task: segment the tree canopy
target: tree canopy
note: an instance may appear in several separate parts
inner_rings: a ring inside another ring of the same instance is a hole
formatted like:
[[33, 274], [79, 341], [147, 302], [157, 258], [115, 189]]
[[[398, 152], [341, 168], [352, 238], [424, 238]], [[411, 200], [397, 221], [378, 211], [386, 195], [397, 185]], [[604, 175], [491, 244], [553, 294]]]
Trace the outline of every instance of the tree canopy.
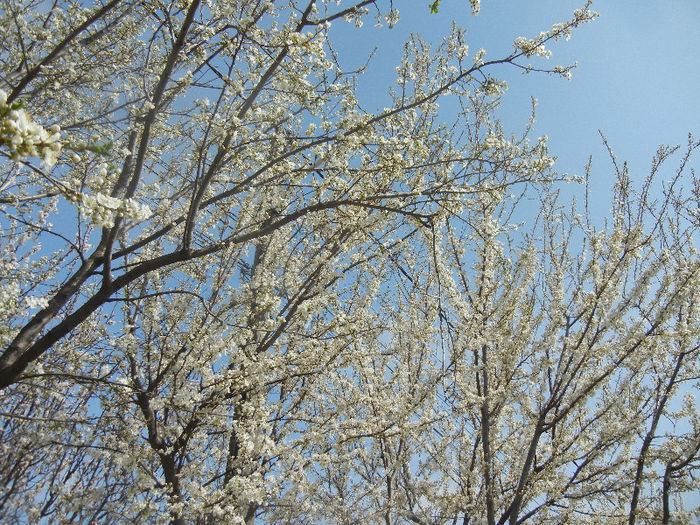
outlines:
[[[698, 514], [682, 502], [683, 493], [698, 489], [700, 422], [691, 392], [698, 384], [700, 262], [696, 252], [699, 188], [691, 162], [699, 143], [691, 136], [684, 147], [660, 147], [648, 175], [640, 182], [610, 153], [614, 184], [609, 215], [603, 222], [589, 213], [584, 190], [578, 204], [559, 195], [568, 178], [558, 174], [544, 138], [509, 134], [494, 115], [506, 86], [503, 70], [569, 77], [571, 65], [549, 65], [549, 45], [596, 17], [588, 3], [539, 35], [517, 38], [506, 56], [491, 58], [457, 26], [435, 47], [416, 35], [407, 43], [384, 109], [370, 112], [357, 101], [364, 69], [346, 69], [334, 38], [334, 25], [399, 24], [396, 2], [138, 0], [102, 2], [7, 0], [0, 9], [0, 343], [0, 436], [0, 517], [6, 523], [387, 523], [681, 523]], [[448, 95], [456, 110], [448, 116], [439, 106]]]

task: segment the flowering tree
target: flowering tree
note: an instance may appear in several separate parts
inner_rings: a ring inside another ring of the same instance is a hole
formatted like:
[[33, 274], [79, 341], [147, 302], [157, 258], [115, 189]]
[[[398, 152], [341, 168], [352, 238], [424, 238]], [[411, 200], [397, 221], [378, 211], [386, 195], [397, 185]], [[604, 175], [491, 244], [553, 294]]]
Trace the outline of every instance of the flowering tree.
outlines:
[[340, 429], [326, 435], [327, 459], [318, 462], [318, 483], [312, 489], [319, 503], [308, 518], [323, 516], [318, 522], [455, 523], [688, 523], [698, 511], [682, 504], [683, 493], [698, 493], [700, 426], [692, 390], [697, 387], [700, 346], [696, 294], [700, 268], [694, 247], [697, 225], [697, 191], [680, 192], [691, 153], [700, 145], [691, 138], [673, 180], [652, 192], [660, 167], [677, 148], [661, 148], [645, 186], [635, 193], [626, 170], [620, 167], [608, 225], [596, 225], [587, 211], [561, 205], [551, 187], [542, 193], [540, 211], [531, 227], [511, 224], [532, 202], [508, 194], [499, 186], [480, 192], [467, 203], [470, 213], [445, 218], [445, 229], [431, 231], [425, 247], [403, 263], [399, 299], [389, 305], [391, 333], [354, 373], [351, 389], [344, 370], [331, 379], [339, 385], [325, 396], [328, 406], [348, 406], [366, 425], [360, 442], [346, 439]]
[[[490, 73], [496, 64], [569, 76], [566, 66], [538, 67], [529, 63], [549, 54], [545, 46], [595, 16], [586, 6], [567, 21], [531, 39], [519, 37], [506, 57], [489, 60], [482, 51], [470, 55], [462, 29], [455, 28], [434, 51], [417, 37], [407, 44], [386, 109], [370, 114], [355, 99], [360, 72], [346, 70], [333, 42], [333, 25], [371, 20], [392, 26], [399, 18], [392, 2], [174, 2], [115, 0], [94, 5], [10, 1], [3, 6], [0, 97], [2, 269], [0, 281], [2, 418], [0, 515], [7, 521], [179, 523], [326, 522], [437, 522], [485, 517], [489, 523], [561, 518], [560, 506], [576, 518], [614, 498], [627, 498], [630, 519], [643, 515], [654, 462], [666, 465], [659, 484], [664, 516], [671, 516], [671, 497], [685, 487], [696, 464], [697, 430], [658, 439], [679, 384], [693, 380], [695, 306], [687, 294], [697, 279], [689, 240], [664, 222], [692, 208], [669, 194], [674, 213], [640, 199], [638, 222], [624, 222], [630, 200], [622, 177], [613, 230], [596, 233], [559, 214], [549, 199], [537, 223], [545, 231], [518, 249], [503, 243], [508, 192], [547, 187], [557, 179], [544, 140], [508, 140], [492, 115], [505, 84]], [[561, 233], [567, 224], [590, 241], [590, 255], [577, 255]], [[451, 123], [437, 110], [440, 98], [449, 93], [462, 107]], [[630, 450], [640, 441], [639, 454], [603, 467], [604, 451]], [[662, 254], [658, 243], [668, 243], [676, 260]], [[608, 429], [624, 415], [630, 428]], [[625, 406], [617, 402], [621, 391], [635, 398]], [[630, 392], [642, 376], [642, 394]], [[532, 451], [515, 462], [515, 450]], [[690, 416], [690, 403], [675, 418]]]

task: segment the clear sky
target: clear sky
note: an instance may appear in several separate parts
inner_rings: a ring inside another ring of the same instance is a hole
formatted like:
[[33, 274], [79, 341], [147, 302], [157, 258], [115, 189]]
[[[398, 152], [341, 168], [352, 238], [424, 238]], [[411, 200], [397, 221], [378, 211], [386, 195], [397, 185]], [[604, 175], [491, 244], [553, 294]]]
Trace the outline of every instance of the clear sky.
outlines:
[[[551, 44], [551, 65], [578, 62], [571, 81], [541, 74], [521, 75], [515, 68], [499, 70], [499, 75], [511, 86], [504, 98], [500, 116], [506, 131], [521, 132], [529, 114], [531, 95], [538, 99], [536, 135], [548, 135], [551, 153], [558, 157], [557, 169], [561, 172], [580, 173], [591, 154], [594, 160], [592, 183], [594, 193], [606, 194], [612, 181], [610, 167], [598, 130], [603, 132], [620, 160], [628, 160], [635, 180], [640, 181], [647, 175], [651, 160], [659, 144], [684, 144], [689, 132], [700, 135], [700, 0], [596, 0], [591, 7], [601, 15], [595, 22], [579, 27], [570, 40]], [[394, 81], [394, 68], [401, 56], [403, 43], [411, 32], [420, 33], [424, 38], [436, 41], [447, 34], [453, 19], [466, 30], [470, 50], [487, 49], [487, 58], [500, 58], [512, 50], [512, 41], [519, 36], [533, 36], [570, 17], [574, 9], [582, 6], [584, 0], [481, 0], [481, 14], [471, 17], [468, 0], [442, 0], [438, 14], [430, 15], [427, 0], [392, 0], [402, 18], [393, 30], [364, 27], [359, 38], [356, 31], [348, 31], [341, 52], [350, 63], [360, 64], [374, 47], [379, 48], [363, 82], [362, 99], [370, 109], [382, 107], [387, 86]]]

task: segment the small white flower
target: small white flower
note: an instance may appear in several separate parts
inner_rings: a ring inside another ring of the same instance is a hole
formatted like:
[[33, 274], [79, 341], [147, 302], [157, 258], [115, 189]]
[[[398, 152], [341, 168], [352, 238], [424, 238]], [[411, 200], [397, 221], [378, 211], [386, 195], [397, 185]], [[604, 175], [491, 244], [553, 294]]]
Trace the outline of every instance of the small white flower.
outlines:
[[29, 309], [40, 308], [46, 308], [48, 305], [48, 300], [43, 297], [38, 297], [28, 296], [24, 299]]
[[95, 199], [98, 204], [110, 210], [116, 210], [120, 208], [123, 202], [119, 199], [108, 196], [98, 192], [95, 196]]

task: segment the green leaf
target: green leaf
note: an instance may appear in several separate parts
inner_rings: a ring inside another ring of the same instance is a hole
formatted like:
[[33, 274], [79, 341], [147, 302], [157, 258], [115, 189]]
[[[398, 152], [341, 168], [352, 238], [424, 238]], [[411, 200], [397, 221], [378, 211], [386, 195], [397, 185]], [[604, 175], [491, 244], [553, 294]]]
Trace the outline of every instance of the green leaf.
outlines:
[[95, 144], [87, 146], [88, 150], [100, 155], [106, 155], [111, 149], [113, 144], [112, 141], [106, 141], [101, 144]]
[[440, 0], [436, 0], [431, 4], [429, 5], [431, 13], [431, 14], [435, 14], [438, 13], [439, 10]]

